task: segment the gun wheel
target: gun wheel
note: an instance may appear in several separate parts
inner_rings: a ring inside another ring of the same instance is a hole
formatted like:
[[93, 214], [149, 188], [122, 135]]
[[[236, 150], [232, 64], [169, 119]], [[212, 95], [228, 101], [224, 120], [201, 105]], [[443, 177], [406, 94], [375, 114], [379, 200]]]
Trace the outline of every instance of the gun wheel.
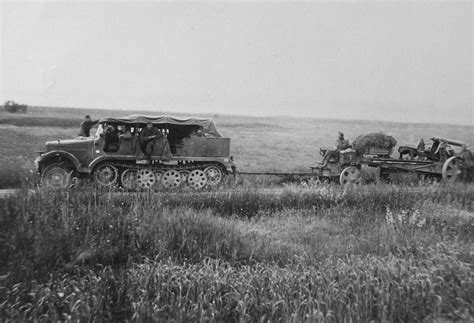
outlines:
[[41, 184], [45, 186], [45, 187], [58, 189], [59, 188], [65, 188], [69, 185], [71, 172], [63, 166], [57, 165], [51, 165], [46, 167], [41, 177]]
[[357, 185], [361, 184], [362, 180], [362, 176], [360, 170], [354, 166], [351, 166], [347, 167], [341, 172], [339, 180], [340, 180], [340, 185], [342, 186], [351, 185]]
[[223, 175], [222, 177], [222, 172], [218, 167], [214, 166], [208, 166], [204, 171], [205, 175], [207, 179], [207, 184], [211, 186], [215, 186], [219, 184], [221, 182]]
[[121, 183], [123, 188], [127, 190], [135, 190], [137, 187], [137, 170], [133, 169], [127, 169], [122, 173], [121, 178]]
[[163, 174], [162, 178], [162, 182], [165, 188], [169, 188], [171, 187], [176, 188], [180, 186], [181, 182], [181, 176], [180, 172], [174, 169], [170, 169], [172, 170], [168, 170]]
[[191, 171], [188, 177], [188, 184], [192, 187], [196, 189], [202, 189], [207, 183], [207, 179], [206, 175], [203, 170], [196, 169], [192, 171]]
[[460, 158], [459, 158], [455, 156], [448, 158], [444, 163], [442, 169], [442, 179], [449, 183], [453, 183], [460, 179], [462, 174], [462, 167]]
[[94, 172], [94, 177], [97, 183], [101, 185], [102, 186], [110, 186], [114, 185], [117, 181], [118, 177], [118, 169], [114, 166], [110, 164], [106, 163], [105, 163], [101, 165], [97, 167], [97, 168]]
[[156, 179], [155, 175], [153, 171], [149, 169], [142, 169], [138, 171], [137, 176], [137, 182], [138, 188], [147, 190], [148, 189], [152, 188], [155, 184], [156, 183]]

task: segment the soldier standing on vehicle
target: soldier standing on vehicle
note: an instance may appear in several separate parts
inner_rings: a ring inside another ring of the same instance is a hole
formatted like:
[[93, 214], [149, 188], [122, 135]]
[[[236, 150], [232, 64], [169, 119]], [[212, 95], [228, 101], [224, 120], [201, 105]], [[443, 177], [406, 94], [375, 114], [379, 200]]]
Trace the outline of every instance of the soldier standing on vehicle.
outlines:
[[90, 137], [90, 132], [91, 128], [95, 125], [98, 124], [99, 120], [92, 121], [90, 116], [88, 115], [86, 115], [83, 122], [80, 125], [80, 131], [79, 136], [86, 137]]
[[140, 144], [142, 151], [147, 157], [148, 158], [150, 158], [153, 152], [154, 148], [155, 145], [158, 140], [164, 137], [164, 136], [159, 129], [155, 128], [151, 122], [147, 122], [146, 128], [144, 128], [140, 134]]
[[339, 152], [344, 150], [350, 148], [350, 146], [349, 141], [344, 138], [344, 134], [340, 131], [339, 134], [337, 141], [336, 139], [335, 149], [333, 150], [327, 150], [323, 157], [323, 159], [321, 163], [321, 167], [325, 167], [331, 158], [335, 158], [337, 161], [339, 156]]

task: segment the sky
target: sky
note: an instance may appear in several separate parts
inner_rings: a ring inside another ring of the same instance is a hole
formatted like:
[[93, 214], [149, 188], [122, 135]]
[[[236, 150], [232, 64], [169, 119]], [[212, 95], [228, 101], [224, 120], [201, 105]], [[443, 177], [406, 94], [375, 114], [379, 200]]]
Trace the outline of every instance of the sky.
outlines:
[[13, 100], [32, 105], [119, 109], [133, 109], [190, 113], [208, 113], [265, 116], [284, 115], [304, 117], [447, 123], [474, 125], [473, 88], [473, 6], [471, 1], [399, 1], [316, 1], [296, 2], [218, 1], [188, 2], [89, 2], [40, 1], [34, 2], [1, 2], [0, 101]]

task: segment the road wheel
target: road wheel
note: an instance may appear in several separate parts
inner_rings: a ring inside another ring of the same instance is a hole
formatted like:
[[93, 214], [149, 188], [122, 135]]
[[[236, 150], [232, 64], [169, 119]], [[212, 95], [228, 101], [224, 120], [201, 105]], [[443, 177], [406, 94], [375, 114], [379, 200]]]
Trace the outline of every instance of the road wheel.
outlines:
[[198, 189], [202, 189], [207, 183], [207, 178], [205, 174], [202, 170], [196, 169], [192, 171], [191, 171], [188, 177], [188, 184], [193, 188]]
[[362, 180], [362, 176], [360, 171], [357, 167], [353, 166], [349, 166], [342, 171], [339, 178], [340, 184], [340, 185], [344, 186], [349, 185], [357, 185], [361, 184]]
[[142, 169], [137, 172], [137, 185], [139, 189], [143, 189], [146, 190], [150, 189], [154, 187], [156, 182], [156, 177], [152, 169]]
[[453, 156], [446, 160], [443, 165], [442, 170], [442, 179], [448, 183], [453, 183], [461, 179], [462, 171], [461, 159], [455, 156]]
[[223, 177], [222, 172], [218, 167], [214, 166], [208, 166], [204, 171], [205, 174], [207, 179], [207, 184], [211, 186], [215, 186], [219, 184], [221, 182], [222, 178]]
[[70, 182], [71, 172], [69, 169], [61, 165], [53, 164], [46, 167], [43, 172], [41, 178], [41, 185], [42, 185], [48, 188], [67, 188]]
[[126, 190], [136, 190], [137, 188], [137, 170], [133, 169], [128, 169], [124, 170], [121, 176], [121, 181], [122, 187]]
[[116, 184], [118, 179], [118, 169], [114, 166], [110, 164], [106, 163], [104, 163], [100, 165], [94, 170], [94, 177], [97, 183], [102, 186], [112, 186]]
[[162, 182], [165, 188], [176, 188], [180, 186], [181, 182], [181, 177], [180, 172], [174, 169], [170, 169], [172, 170], [168, 170], [163, 174], [162, 178]]

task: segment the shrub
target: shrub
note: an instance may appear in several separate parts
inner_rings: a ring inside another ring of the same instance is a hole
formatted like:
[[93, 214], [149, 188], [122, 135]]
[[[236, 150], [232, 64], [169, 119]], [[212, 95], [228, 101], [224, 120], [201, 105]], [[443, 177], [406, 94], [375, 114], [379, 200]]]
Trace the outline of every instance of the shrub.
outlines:
[[4, 103], [4, 108], [7, 112], [14, 113], [20, 112], [22, 113], [26, 113], [28, 106], [23, 104], [18, 104], [12, 101], [8, 101]]

